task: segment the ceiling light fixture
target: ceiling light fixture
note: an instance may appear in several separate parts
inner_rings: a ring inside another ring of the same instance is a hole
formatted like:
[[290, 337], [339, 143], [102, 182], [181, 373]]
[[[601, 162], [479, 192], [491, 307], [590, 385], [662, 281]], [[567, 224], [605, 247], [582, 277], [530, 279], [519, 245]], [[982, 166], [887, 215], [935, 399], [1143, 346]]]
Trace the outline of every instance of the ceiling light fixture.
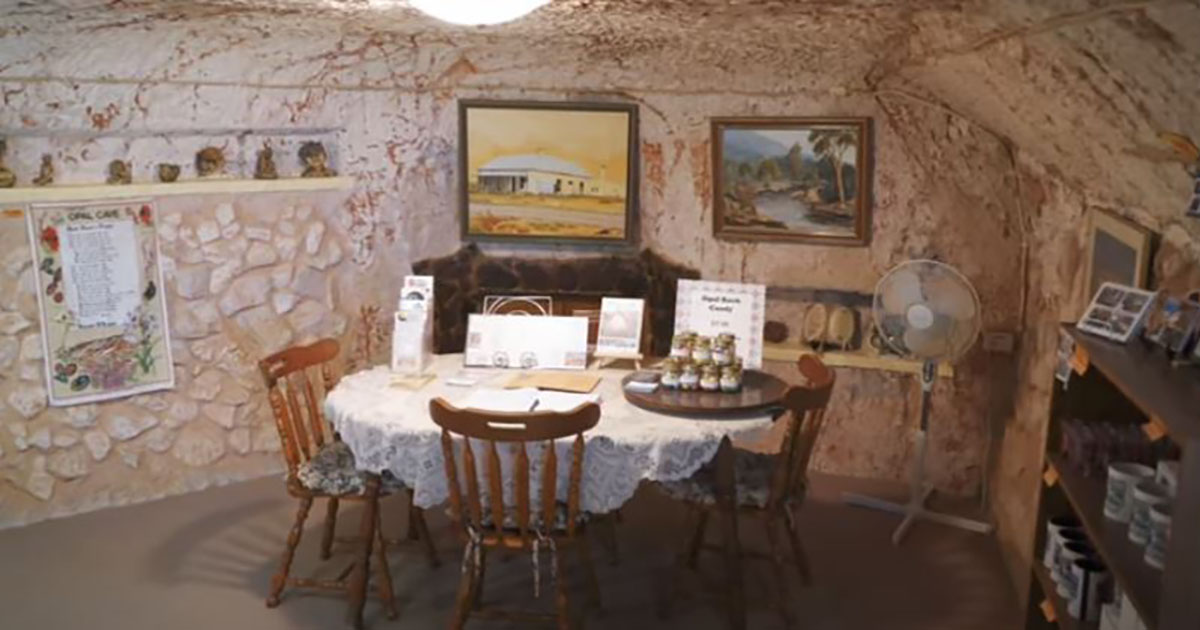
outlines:
[[550, 0], [409, 0], [409, 4], [420, 12], [442, 21], [459, 25], [492, 25], [511, 21], [522, 17], [548, 3]]

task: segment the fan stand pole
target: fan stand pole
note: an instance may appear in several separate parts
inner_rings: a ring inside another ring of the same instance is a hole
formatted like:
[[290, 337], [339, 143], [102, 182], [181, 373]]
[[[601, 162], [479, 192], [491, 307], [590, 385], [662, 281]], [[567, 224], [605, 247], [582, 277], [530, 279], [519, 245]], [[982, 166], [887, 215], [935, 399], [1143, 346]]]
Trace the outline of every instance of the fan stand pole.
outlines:
[[910, 480], [910, 499], [905, 505], [854, 493], [843, 493], [843, 501], [850, 505], [880, 510], [903, 515], [904, 519], [892, 535], [893, 545], [899, 545], [915, 521], [921, 519], [985, 534], [990, 533], [993, 528], [991, 524], [956, 516], [930, 511], [925, 505], [935, 488], [925, 481], [925, 463], [932, 390], [937, 370], [937, 362], [927, 360], [923, 365], [921, 376], [922, 390], [922, 404], [919, 430], [916, 435], [916, 458], [913, 464]]

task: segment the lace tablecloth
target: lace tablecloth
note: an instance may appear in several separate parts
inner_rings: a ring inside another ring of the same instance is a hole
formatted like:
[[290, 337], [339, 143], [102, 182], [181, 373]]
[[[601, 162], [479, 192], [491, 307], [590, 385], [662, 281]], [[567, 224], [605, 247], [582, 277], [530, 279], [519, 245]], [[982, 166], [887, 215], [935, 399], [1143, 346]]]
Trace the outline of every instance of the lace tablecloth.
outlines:
[[[514, 370], [463, 369], [461, 355], [441, 355], [435, 359], [436, 380], [415, 391], [392, 385], [393, 374], [383, 366], [346, 376], [326, 397], [326, 415], [356, 456], [358, 468], [376, 473], [388, 471], [414, 491], [414, 504], [426, 509], [448, 500], [439, 428], [429, 416], [428, 402], [438, 395], [453, 404], [465, 398], [472, 389], [445, 385], [445, 377], [466, 371], [479, 380], [477, 387], [501, 387], [518, 372]], [[762, 413], [733, 418], [697, 419], [661, 414], [639, 408], [625, 401], [620, 382], [626, 370], [604, 369], [593, 372], [603, 377], [596, 390], [601, 396], [601, 419], [595, 428], [585, 434], [586, 446], [581, 496], [583, 510], [595, 513], [611, 512], [630, 499], [641, 481], [669, 481], [687, 478], [715, 456], [723, 436], [758, 440], [770, 430], [773, 414]], [[570, 440], [558, 441], [560, 476], [564, 480], [569, 458], [565, 456]]]

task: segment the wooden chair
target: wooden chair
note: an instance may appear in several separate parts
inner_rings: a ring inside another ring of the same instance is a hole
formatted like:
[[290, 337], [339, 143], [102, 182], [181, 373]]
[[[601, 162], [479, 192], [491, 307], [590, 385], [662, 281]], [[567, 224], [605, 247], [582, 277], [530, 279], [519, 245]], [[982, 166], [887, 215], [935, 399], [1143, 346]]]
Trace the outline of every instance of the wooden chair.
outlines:
[[[804, 585], [812, 583], [809, 564], [798, 534], [795, 513], [806, 497], [808, 464], [821, 429], [835, 380], [835, 374], [813, 355], [804, 355], [798, 362], [799, 370], [807, 381], [806, 385], [790, 387], [785, 397], [787, 429], [779, 452], [773, 454], [757, 453], [734, 448], [727, 437], [716, 459], [689, 479], [658, 484], [668, 496], [683, 501], [689, 508], [689, 518], [696, 520], [695, 530], [679, 558], [677, 569], [695, 569], [700, 550], [717, 551], [724, 555], [726, 584], [722, 590], [729, 598], [729, 616], [731, 627], [745, 628], [745, 606], [741, 556], [764, 557], [771, 563], [779, 609], [787, 627], [795, 623], [787, 604], [789, 591], [780, 526], [786, 531], [796, 568]], [[739, 514], [761, 518], [770, 548], [766, 555], [743, 553], [737, 535]], [[724, 538], [722, 546], [704, 545], [706, 526], [714, 513], [720, 519]]]
[[[339, 504], [343, 501], [365, 501], [364, 523], [360, 529], [362, 546], [357, 561], [367, 567], [375, 538], [379, 544], [375, 548], [379, 565], [379, 594], [391, 619], [396, 616], [390, 573], [387, 566], [386, 544], [379, 526], [378, 498], [402, 490], [409, 495], [409, 525], [424, 542], [430, 563], [436, 567], [437, 559], [421, 510], [412, 506], [410, 490], [388, 476], [367, 475], [356, 469], [353, 454], [326, 422], [322, 412], [322, 397], [336, 385], [330, 363], [339, 355], [340, 347], [335, 340], [325, 339], [306, 346], [290, 348], [267, 357], [259, 362], [288, 468], [286, 484], [290, 495], [299, 499], [299, 507], [277, 571], [272, 578], [266, 606], [277, 607], [286, 586], [304, 587], [348, 592], [352, 606], [359, 610], [355, 625], [361, 625], [361, 604], [366, 595], [366, 572], [359, 578], [361, 585], [346, 579], [354, 565], [347, 567], [334, 581], [290, 577], [291, 564], [313, 501], [320, 498], [328, 500], [320, 553], [322, 560], [331, 556]], [[320, 372], [320, 395], [309, 372]]]
[[[442, 445], [453, 521], [461, 528], [467, 545], [457, 600], [450, 627], [462, 628], [470, 614], [513, 619], [556, 620], [560, 630], [571, 627], [562, 557], [574, 546], [587, 573], [591, 603], [598, 607], [600, 597], [588, 539], [584, 532], [587, 515], [580, 510], [580, 490], [584, 449], [583, 432], [597, 425], [601, 409], [592, 402], [567, 413], [495, 413], [456, 409], [440, 398], [430, 401], [430, 413], [435, 423], [442, 427]], [[551, 552], [555, 578], [555, 614], [551, 615], [484, 607], [481, 602], [488, 550], [533, 551], [536, 558], [543, 545]], [[554, 439], [576, 436], [572, 444], [566, 503], [557, 500], [558, 468]], [[510, 505], [504, 502], [505, 475], [496, 443], [508, 444], [512, 452]], [[537, 450], [526, 445], [542, 441], [538, 506], [531, 497], [531, 458], [537, 457]], [[460, 438], [460, 456], [456, 456], [454, 435]], [[480, 482], [487, 484], [481, 493]]]

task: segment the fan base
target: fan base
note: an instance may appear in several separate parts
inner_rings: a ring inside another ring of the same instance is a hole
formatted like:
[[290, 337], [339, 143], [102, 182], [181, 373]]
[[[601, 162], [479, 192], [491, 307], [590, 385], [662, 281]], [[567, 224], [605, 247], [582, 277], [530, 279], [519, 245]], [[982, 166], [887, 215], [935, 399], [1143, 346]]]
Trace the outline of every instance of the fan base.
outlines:
[[983, 534], [991, 533], [994, 527], [990, 524], [962, 517], [931, 511], [925, 505], [934, 490], [933, 485], [925, 484], [919, 496], [915, 496], [906, 504], [897, 503], [854, 493], [843, 493], [843, 501], [850, 505], [889, 512], [904, 515], [904, 519], [892, 535], [893, 545], [899, 545], [916, 520], [922, 519]]

